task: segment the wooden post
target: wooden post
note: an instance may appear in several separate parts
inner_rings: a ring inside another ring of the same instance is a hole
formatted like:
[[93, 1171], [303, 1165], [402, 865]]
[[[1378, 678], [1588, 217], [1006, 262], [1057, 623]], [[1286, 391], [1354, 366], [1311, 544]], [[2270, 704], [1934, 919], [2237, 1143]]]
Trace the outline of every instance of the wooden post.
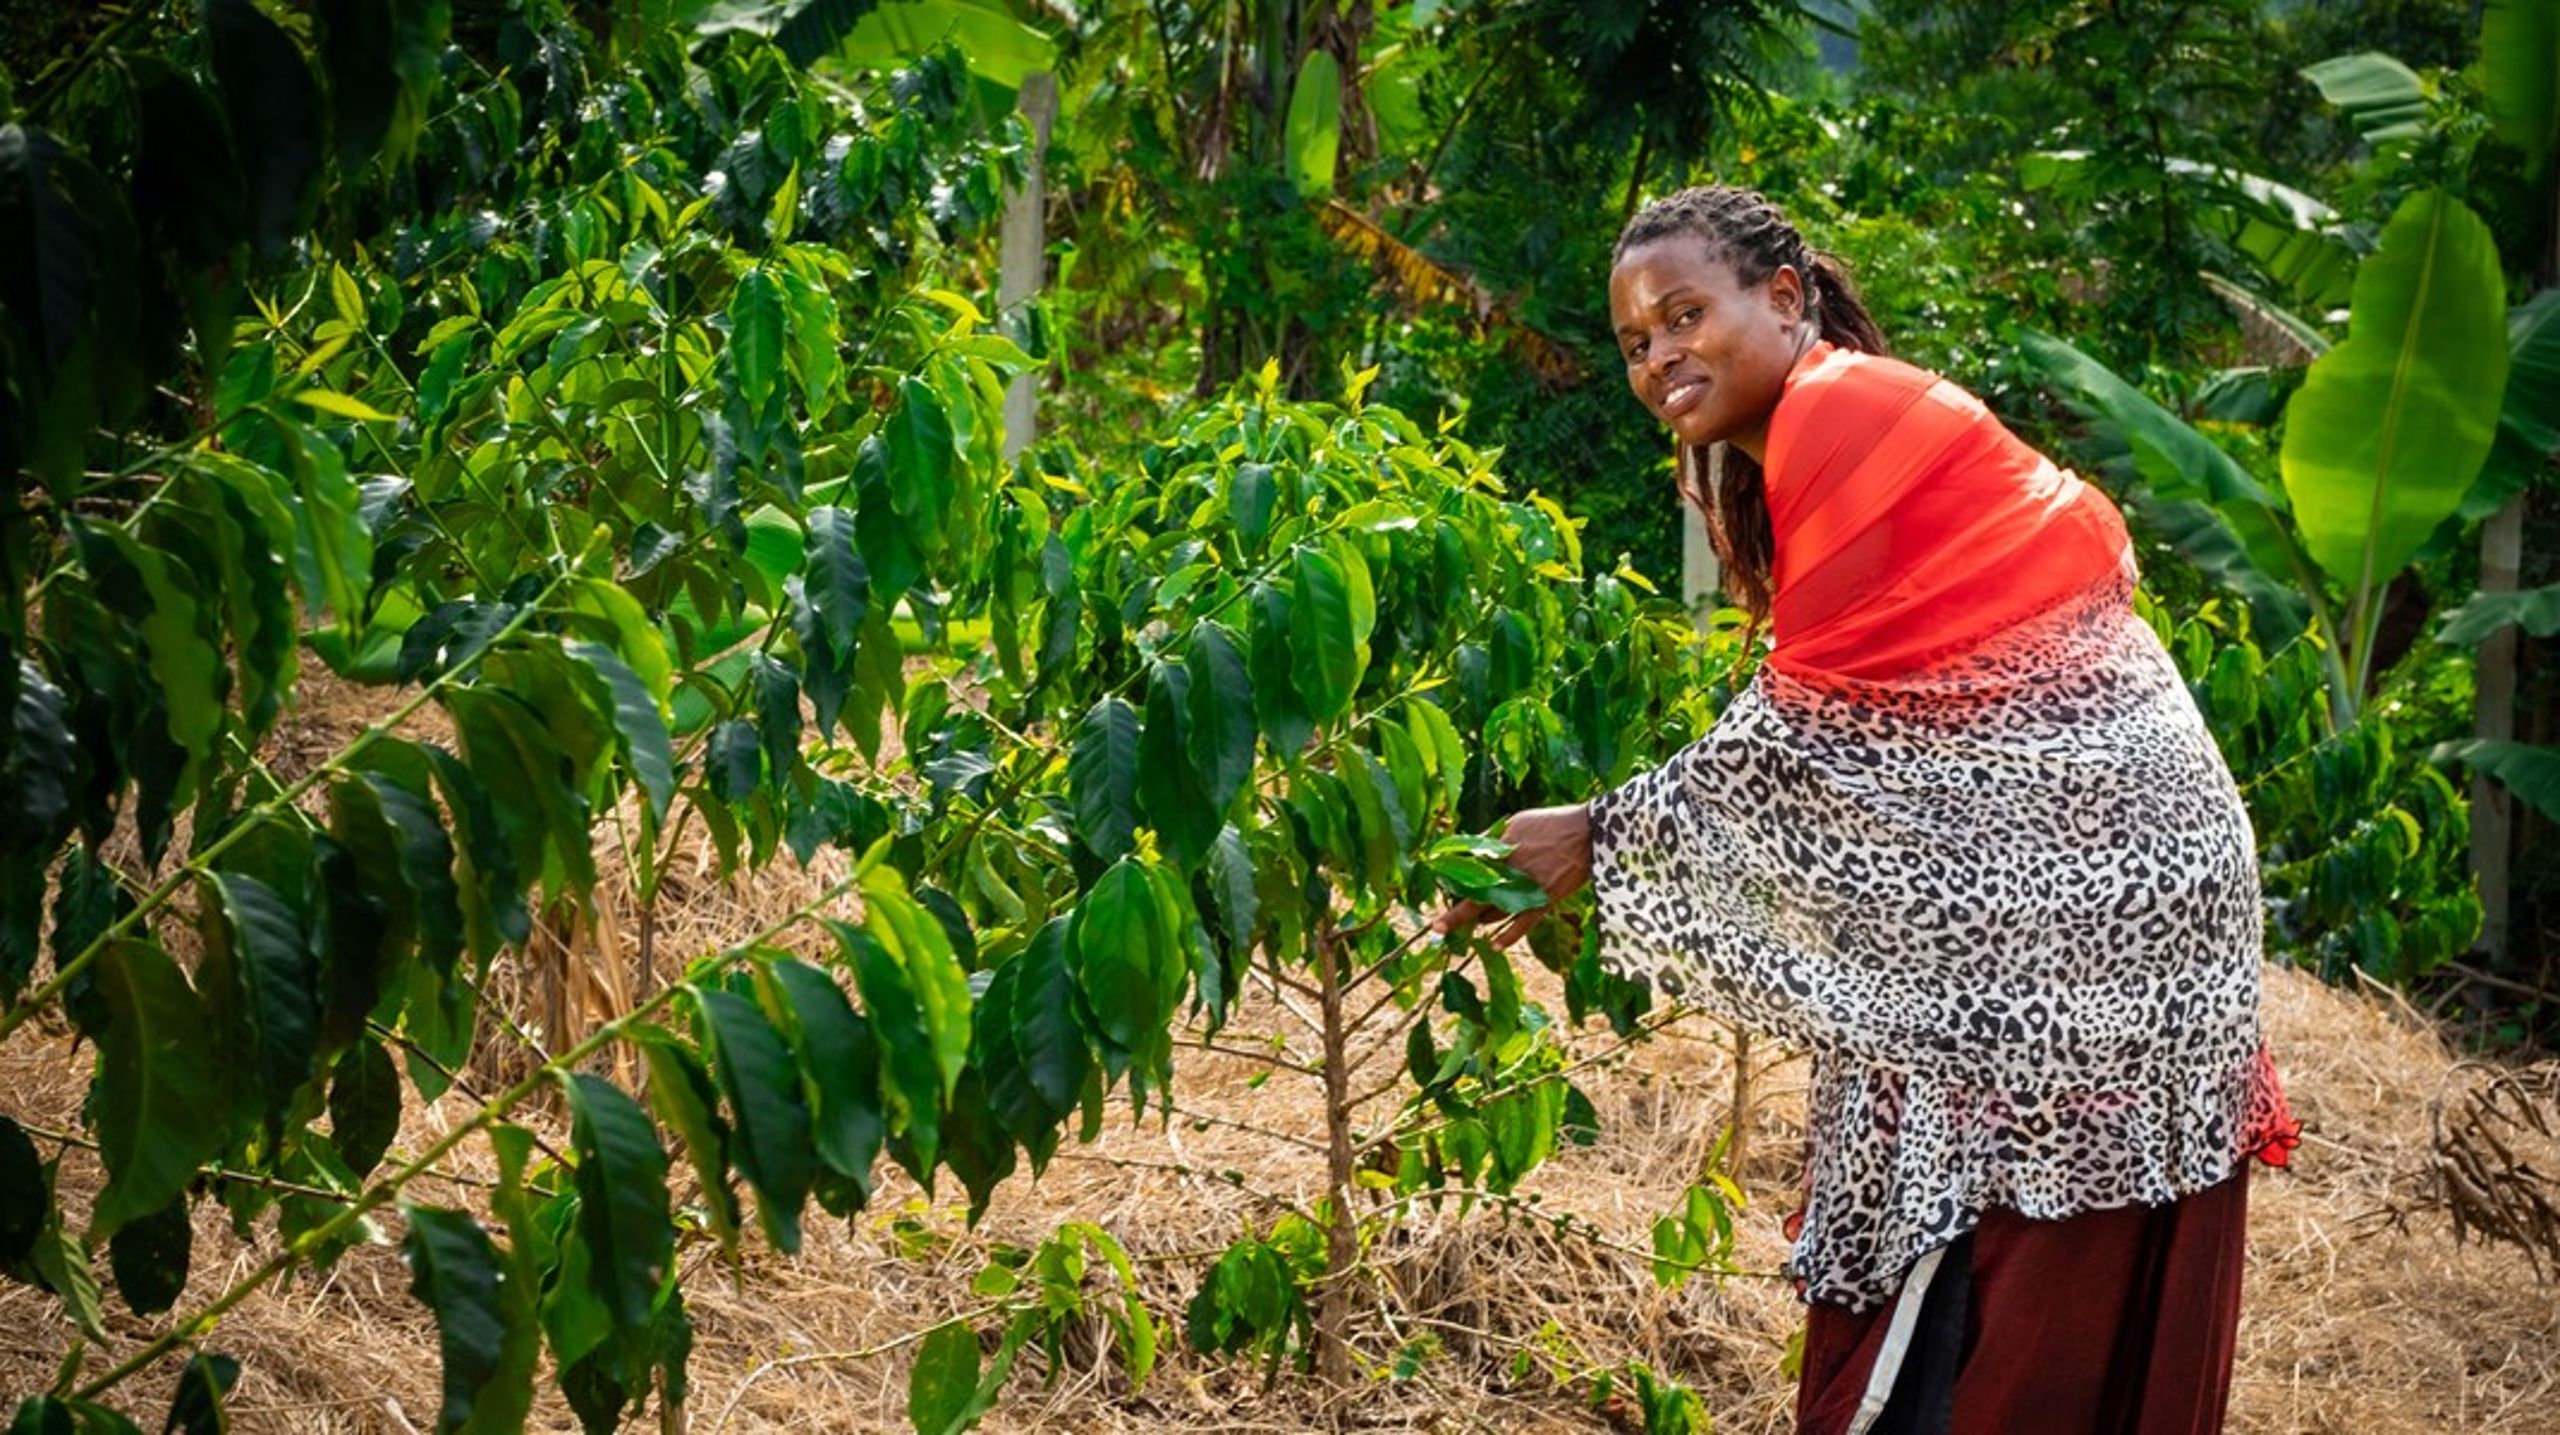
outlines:
[[[1706, 631], [1709, 617], [1717, 605], [1721, 571], [1702, 515], [1692, 503], [1680, 502], [1682, 533], [1682, 602], [1700, 632]], [[1712, 493], [1722, 476], [1724, 445], [1718, 444], [1710, 447], [1707, 491]], [[1688, 446], [1680, 445], [1675, 464], [1687, 464]]]
[[[2503, 969], [2510, 955], [2510, 876], [2515, 816], [2512, 796], [2496, 780], [2475, 774], [2471, 787], [2471, 856], [2483, 918], [2481, 940], [2491, 970]], [[2513, 739], [2518, 629], [2510, 624], [2480, 643], [2475, 659], [2475, 737], [2489, 742]], [[2520, 492], [2485, 523], [2481, 531], [2479, 590], [2484, 593], [2511, 592], [2519, 586], [2525, 494]]]
[[[998, 320], [1007, 332], [1018, 337], [1028, 332], [1031, 306], [1043, 287], [1045, 266], [1044, 155], [1059, 104], [1054, 75], [1037, 71], [1025, 76], [1017, 102], [1034, 135], [1021, 187], [1010, 196], [1002, 219]], [[1037, 437], [1036, 375], [1026, 374], [1015, 377], [1006, 389], [1002, 457], [1008, 465]]]

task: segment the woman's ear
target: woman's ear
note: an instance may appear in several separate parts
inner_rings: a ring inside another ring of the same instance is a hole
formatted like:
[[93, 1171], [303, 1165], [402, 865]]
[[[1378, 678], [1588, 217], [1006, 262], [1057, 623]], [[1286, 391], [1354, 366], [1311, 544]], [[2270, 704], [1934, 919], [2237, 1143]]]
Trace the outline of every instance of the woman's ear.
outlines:
[[1791, 320], [1802, 319], [1806, 313], [1804, 278], [1794, 266], [1781, 263], [1767, 280], [1771, 301], [1782, 317]]

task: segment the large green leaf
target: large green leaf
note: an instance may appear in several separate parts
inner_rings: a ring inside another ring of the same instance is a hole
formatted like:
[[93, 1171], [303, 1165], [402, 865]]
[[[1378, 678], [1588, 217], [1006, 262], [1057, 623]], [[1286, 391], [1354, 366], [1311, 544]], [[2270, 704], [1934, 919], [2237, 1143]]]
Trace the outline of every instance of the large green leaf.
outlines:
[[1069, 933], [1069, 957], [1084, 1006], [1100, 1036], [1110, 1043], [1111, 1070], [1116, 1073], [1125, 1063], [1134, 1069], [1133, 1082], [1143, 1077], [1163, 1081], [1169, 1052], [1167, 1028], [1179, 1003], [1189, 969], [1176, 924], [1148, 870], [1126, 858], [1096, 881], [1076, 910]]
[[529, 1300], [479, 1224], [464, 1212], [414, 1205], [402, 1206], [409, 1227], [402, 1249], [412, 1273], [411, 1292], [435, 1317], [443, 1370], [439, 1432], [492, 1432], [520, 1430], [529, 1411], [540, 1334]]
[[896, 870], [882, 864], [865, 873], [859, 882], [865, 905], [865, 926], [898, 964], [916, 1003], [924, 1032], [929, 1040], [946, 1099], [965, 1062], [970, 1032], [971, 988], [943, 923], [909, 894]]
[[323, 129], [318, 87], [299, 46], [251, 0], [204, 0], [202, 10], [208, 49], [221, 89], [233, 139], [250, 181], [249, 206], [253, 233], [263, 256], [276, 257], [307, 225], [313, 188], [320, 166]]
[[887, 473], [894, 510], [912, 529], [917, 547], [928, 556], [939, 549], [954, 500], [956, 456], [952, 421], [939, 394], [927, 382], [910, 375], [899, 380], [899, 406], [885, 423]]
[[619, 752], [650, 804], [651, 812], [663, 820], [676, 787], [672, 743], [664, 712], [642, 677], [610, 648], [590, 641], [572, 640], [566, 650], [593, 673], [604, 689], [600, 695], [612, 717]]
[[118, 1228], [109, 1242], [110, 1270], [119, 1292], [136, 1315], [152, 1315], [168, 1310], [183, 1290], [189, 1271], [193, 1231], [188, 1202], [183, 1192], [159, 1210], [130, 1220]]
[[861, 928], [831, 923], [853, 972], [872, 1030], [878, 1041], [880, 1087], [889, 1133], [903, 1136], [927, 1175], [940, 1152], [941, 1111], [945, 1092], [934, 1044], [926, 1028], [921, 1005], [903, 969], [883, 944]]
[[799, 1073], [782, 1038], [753, 1003], [724, 989], [696, 987], [693, 991], [714, 1058], [714, 1066], [734, 1119], [732, 1153], [738, 1168], [756, 1193], [759, 1222], [769, 1241], [786, 1253], [796, 1252], [800, 1239], [799, 1214], [809, 1192], [814, 1163], [809, 1111], [802, 1097]]
[[2481, 18], [2481, 67], [2487, 104], [2498, 136], [2525, 153], [2529, 174], [2539, 177], [2560, 141], [2560, 11], [2544, 0], [2488, 0]]
[[125, 1222], [161, 1208], [188, 1186], [200, 1164], [218, 1149], [228, 1128], [203, 1008], [167, 954], [155, 944], [127, 939], [108, 944], [91, 967], [94, 989], [108, 1014], [107, 1030], [100, 1034], [95, 1119], [108, 1180], [94, 1207], [92, 1240], [109, 1235]]
[[52, 1212], [49, 1177], [35, 1147], [20, 1123], [7, 1115], [0, 1115], [0, 1272], [12, 1271], [31, 1253]]
[[2490, 454], [2458, 513], [2462, 521], [2473, 521], [2496, 512], [2540, 474], [2560, 447], [2560, 288], [2546, 288], [2510, 311], [2508, 318], [2510, 365], [2501, 405], [2498, 432]]
[[2348, 338], [2313, 364], [2288, 407], [2281, 457], [2284, 481], [2304, 547], [2322, 569], [2360, 595], [2395, 576], [2441, 522], [2458, 508], [2494, 438], [2508, 362], [2503, 276], [2489, 230], [2466, 206], [2439, 191], [2421, 191], [2404, 201], [2356, 278]]
[[1071, 746], [1068, 771], [1070, 800], [1078, 835], [1095, 856], [1105, 862], [1116, 861], [1133, 849], [1138, 815], [1139, 720], [1136, 711], [1117, 696], [1106, 696], [1094, 705], [1076, 727]]
[[856, 547], [856, 514], [835, 506], [820, 506], [807, 513], [807, 596], [823, 623], [828, 643], [835, 653], [848, 658], [853, 654], [869, 607], [869, 574]]
[[735, 1257], [739, 1237], [740, 1217], [739, 1202], [729, 1179], [729, 1129], [718, 1113], [718, 1093], [709, 1074], [692, 1052], [661, 1028], [642, 1023], [633, 1034], [649, 1071], [648, 1104], [664, 1124], [673, 1129], [684, 1143], [699, 1184], [708, 1223], [725, 1256]]
[[2438, 744], [2429, 756], [2438, 763], [2459, 761], [2491, 777], [2546, 817], [2560, 822], [2560, 748], [2499, 740], [2469, 739]]
[[739, 390], [752, 408], [761, 411], [782, 375], [787, 318], [781, 289], [770, 273], [759, 267], [741, 275], [727, 311], [730, 325], [730, 356]]
[[1338, 63], [1332, 53], [1313, 49], [1304, 57], [1294, 83], [1286, 118], [1285, 144], [1291, 181], [1302, 196], [1328, 195], [1333, 191], [1340, 138], [1342, 104], [1342, 82]]
[[1000, 1120], [1029, 1151], [1037, 1171], [1057, 1145], [1057, 1127], [1075, 1108], [1092, 1060], [1074, 1016], [1075, 981], [1068, 961], [1067, 920], [1061, 917], [1046, 924], [1023, 952], [998, 967], [978, 1008], [975, 1061], [985, 1070], [989, 1103]]
[[214, 874], [205, 932], [206, 956], [199, 973], [205, 1007], [232, 1091], [234, 1118], [280, 1124], [290, 1101], [312, 1072], [320, 1034], [319, 970], [298, 916], [280, 893], [251, 876], [226, 872]]
[[1150, 665], [1144, 722], [1139, 736], [1137, 776], [1141, 813], [1169, 851], [1186, 869], [1197, 865], [1215, 837], [1222, 819], [1188, 753], [1184, 720], [1190, 676], [1179, 663], [1157, 662]]
[[1313, 545], [1301, 545], [1292, 556], [1292, 591], [1289, 598], [1289, 643], [1292, 677], [1310, 716], [1317, 724], [1331, 721], [1347, 710], [1365, 667], [1368, 653], [1355, 627], [1351, 582], [1335, 556]]
[[2293, 542], [2280, 516], [2284, 503], [2223, 449], [2088, 355], [2049, 334], [2023, 329], [2019, 346], [2034, 368], [2128, 449], [2144, 487], [2139, 498], [2187, 555], [2251, 601], [2261, 639], [2276, 644], [2301, 631], [2306, 612], [2291, 583], [2298, 570], [2292, 558]]
[[1184, 665], [1191, 678], [1187, 695], [1187, 743], [1190, 759], [1213, 812], [1223, 812], [1253, 773], [1256, 728], [1255, 695], [1247, 664], [1231, 631], [1213, 621], [1204, 621], [1193, 628]]
[[2440, 641], [2458, 647], [2474, 647], [2503, 627], [2515, 624], [2534, 637], [2547, 637], [2560, 632], [2560, 583], [2529, 590], [2476, 593], [2448, 615], [2439, 634]]
[[368, 1038], [355, 1043], [337, 1058], [328, 1100], [332, 1140], [349, 1171], [359, 1179], [371, 1175], [397, 1134], [402, 1107], [402, 1090], [398, 1070], [381, 1044]]
[[954, 1435], [967, 1429], [982, 1410], [976, 1403], [980, 1364], [979, 1338], [966, 1322], [953, 1321], [933, 1329], [920, 1345], [909, 1379], [908, 1413], [917, 1435]]
[[1046, 35], [1021, 23], [1001, 7], [960, 0], [895, 0], [877, 6], [855, 23], [836, 53], [849, 65], [887, 70], [906, 66], [944, 45], [955, 46], [974, 74], [1004, 89], [1018, 89], [1029, 74], [1054, 67], [1056, 46]]
[[2329, 103], [2344, 112], [2364, 140], [2376, 146], [2416, 138], [2422, 130], [2426, 112], [2426, 91], [2420, 76], [2399, 61], [2379, 52], [2368, 51], [2335, 57], [2306, 67], [2300, 72], [2316, 86]]
[[815, 1154], [828, 1169], [851, 1181], [865, 1199], [885, 1132], [880, 1085], [880, 1057], [877, 1039], [835, 980], [817, 968], [792, 958], [777, 958], [758, 968], [758, 987], [767, 1010], [791, 1040], [810, 1110]]
[[612, 1083], [585, 1073], [568, 1073], [562, 1083], [572, 1115], [571, 1144], [576, 1159], [577, 1229], [589, 1261], [590, 1288], [616, 1322], [629, 1327], [645, 1326], [674, 1251], [666, 1181], [667, 1159], [646, 1113]]

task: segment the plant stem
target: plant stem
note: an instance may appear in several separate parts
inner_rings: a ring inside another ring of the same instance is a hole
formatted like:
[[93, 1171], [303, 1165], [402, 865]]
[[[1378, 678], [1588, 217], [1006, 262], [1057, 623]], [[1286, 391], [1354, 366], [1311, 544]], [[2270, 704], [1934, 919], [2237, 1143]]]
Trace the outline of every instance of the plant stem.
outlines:
[[1318, 1373], [1335, 1390], [1349, 1387], [1351, 1373], [1348, 1327], [1353, 1278], [1358, 1258], [1358, 1235], [1351, 1210], [1354, 1164], [1346, 1058], [1348, 1033], [1344, 1020], [1340, 943], [1329, 914], [1320, 915], [1312, 937], [1313, 954], [1320, 978], [1328, 1174], [1331, 1207], [1327, 1224], [1327, 1271], [1316, 1314]]

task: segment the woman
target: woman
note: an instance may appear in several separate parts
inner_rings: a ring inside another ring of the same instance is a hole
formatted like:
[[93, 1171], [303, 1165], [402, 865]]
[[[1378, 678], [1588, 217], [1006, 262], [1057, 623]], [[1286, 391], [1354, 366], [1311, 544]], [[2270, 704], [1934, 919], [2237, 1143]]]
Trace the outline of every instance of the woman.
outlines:
[[[1756, 193], [1693, 188], [1645, 208], [1620, 237], [1609, 293], [1631, 388], [1680, 442], [1683, 495], [1706, 511], [1729, 593], [1773, 639], [1759, 675], [1701, 742], [1590, 805], [1521, 812], [1506, 827], [1515, 863], [1557, 897], [1594, 883], [1604, 959], [1623, 974], [1806, 1047], [1814, 1057], [1807, 1183], [1792, 1262], [1811, 1304], [1797, 1414], [1803, 1431], [2207, 1431], [2220, 1428], [2236, 1331], [2248, 1157], [2281, 1163], [2295, 1136], [2260, 1038], [2260, 909], [2253, 839], [2234, 785], [2166, 653], [2131, 607], [2135, 568], [2123, 523], [2105, 497], [2033, 452], [1960, 388], [1891, 359], [1843, 273]], [[1722, 443], [1721, 475], [1707, 492], [1707, 446]], [[1442, 919], [1453, 930], [1489, 914], [1464, 905]]]

